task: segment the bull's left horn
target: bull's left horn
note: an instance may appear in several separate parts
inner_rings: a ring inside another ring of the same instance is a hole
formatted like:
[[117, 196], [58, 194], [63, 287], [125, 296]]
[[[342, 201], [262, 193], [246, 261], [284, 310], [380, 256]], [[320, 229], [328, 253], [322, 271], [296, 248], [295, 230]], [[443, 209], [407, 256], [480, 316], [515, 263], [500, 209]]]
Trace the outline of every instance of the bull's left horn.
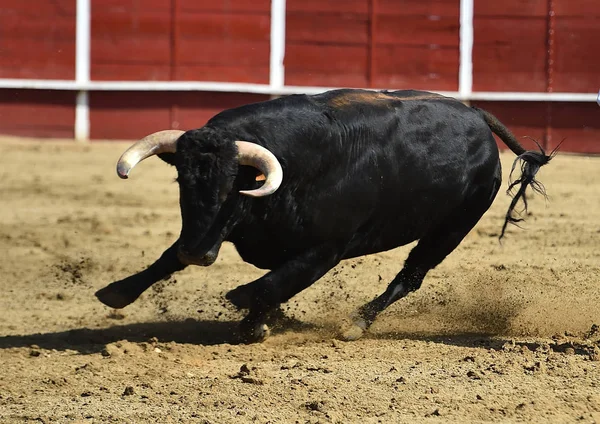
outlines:
[[244, 141], [235, 141], [238, 148], [238, 160], [240, 165], [244, 165], [251, 166], [261, 171], [265, 176], [265, 182], [260, 188], [253, 190], [244, 190], [240, 191], [241, 194], [252, 197], [261, 197], [273, 194], [280, 186], [283, 180], [283, 171], [280, 163], [271, 151], [257, 144]]
[[176, 143], [179, 138], [185, 132], [180, 130], [164, 130], [149, 135], [138, 141], [126, 150], [121, 156], [117, 164], [117, 173], [120, 178], [126, 179], [131, 169], [143, 160], [151, 156], [162, 153], [176, 153]]

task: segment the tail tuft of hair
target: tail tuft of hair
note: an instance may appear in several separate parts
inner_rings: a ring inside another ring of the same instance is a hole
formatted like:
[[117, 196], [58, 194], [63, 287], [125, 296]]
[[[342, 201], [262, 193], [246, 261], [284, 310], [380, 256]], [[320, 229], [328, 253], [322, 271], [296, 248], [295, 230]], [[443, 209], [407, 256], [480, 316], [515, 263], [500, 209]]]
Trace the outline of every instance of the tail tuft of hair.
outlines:
[[[545, 187], [535, 177], [540, 168], [548, 163], [556, 154], [562, 142], [548, 155], [537, 141], [533, 140], [537, 145], [540, 151], [529, 150], [517, 156], [512, 166], [509, 179], [509, 186], [507, 190], [507, 194], [512, 195], [515, 188], [517, 188], [507, 212], [500, 236], [500, 241], [504, 236], [508, 223], [516, 224], [524, 220], [515, 215], [515, 209], [519, 201], [522, 200], [525, 214], [528, 206], [526, 191], [527, 187], [531, 187], [533, 191], [538, 193], [547, 198]], [[520, 165], [520, 175], [513, 181], [512, 176], [519, 163]]]

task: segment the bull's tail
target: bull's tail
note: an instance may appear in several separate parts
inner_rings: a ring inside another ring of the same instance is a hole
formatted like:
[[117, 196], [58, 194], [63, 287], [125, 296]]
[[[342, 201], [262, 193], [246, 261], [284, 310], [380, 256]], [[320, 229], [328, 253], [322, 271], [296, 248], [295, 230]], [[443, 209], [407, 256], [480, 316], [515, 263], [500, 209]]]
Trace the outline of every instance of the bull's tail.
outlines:
[[[506, 228], [509, 223], [516, 223], [524, 220], [515, 216], [515, 208], [519, 200], [522, 199], [524, 207], [524, 211], [527, 212], [527, 203], [526, 190], [529, 185], [534, 191], [546, 196], [545, 189], [543, 185], [534, 178], [541, 167], [549, 162], [555, 155], [558, 147], [548, 155], [540, 145], [534, 140], [540, 151], [526, 150], [517, 140], [507, 127], [502, 124], [497, 118], [490, 113], [479, 108], [473, 107], [480, 113], [490, 128], [517, 156], [512, 166], [509, 178], [509, 186], [507, 192], [510, 195], [515, 187], [519, 186], [517, 191], [513, 198], [506, 214], [500, 237], [501, 240], [505, 233]], [[521, 162], [521, 174], [516, 180], [512, 181], [512, 174], [519, 162]]]

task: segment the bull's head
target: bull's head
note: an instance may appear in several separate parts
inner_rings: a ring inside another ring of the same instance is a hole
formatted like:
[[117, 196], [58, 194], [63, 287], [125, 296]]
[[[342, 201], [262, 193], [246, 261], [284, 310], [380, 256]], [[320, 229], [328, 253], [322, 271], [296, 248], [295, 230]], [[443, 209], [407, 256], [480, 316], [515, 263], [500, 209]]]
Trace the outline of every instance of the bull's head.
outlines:
[[160, 131], [143, 138], [124, 152], [117, 164], [117, 172], [120, 178], [128, 178], [129, 173], [136, 164], [150, 156], [157, 155], [166, 162], [177, 167], [182, 221], [182, 229], [178, 244], [178, 257], [183, 264], [210, 265], [215, 261], [221, 244], [231, 229], [235, 214], [235, 206], [239, 197], [234, 189], [239, 165], [251, 166], [259, 170], [265, 177], [264, 185], [255, 189], [238, 191], [244, 196], [261, 197], [273, 194], [282, 183], [283, 173], [280, 163], [270, 151], [260, 145], [245, 141], [235, 141], [214, 130], [205, 128], [186, 132], [173, 130]]

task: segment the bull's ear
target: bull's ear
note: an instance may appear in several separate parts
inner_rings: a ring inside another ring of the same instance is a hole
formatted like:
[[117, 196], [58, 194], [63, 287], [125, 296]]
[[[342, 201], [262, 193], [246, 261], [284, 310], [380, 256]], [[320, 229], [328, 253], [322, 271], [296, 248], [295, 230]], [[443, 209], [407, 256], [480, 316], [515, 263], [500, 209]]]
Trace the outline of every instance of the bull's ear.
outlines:
[[175, 153], [159, 153], [157, 156], [162, 160], [168, 164], [174, 166], [175, 166]]

